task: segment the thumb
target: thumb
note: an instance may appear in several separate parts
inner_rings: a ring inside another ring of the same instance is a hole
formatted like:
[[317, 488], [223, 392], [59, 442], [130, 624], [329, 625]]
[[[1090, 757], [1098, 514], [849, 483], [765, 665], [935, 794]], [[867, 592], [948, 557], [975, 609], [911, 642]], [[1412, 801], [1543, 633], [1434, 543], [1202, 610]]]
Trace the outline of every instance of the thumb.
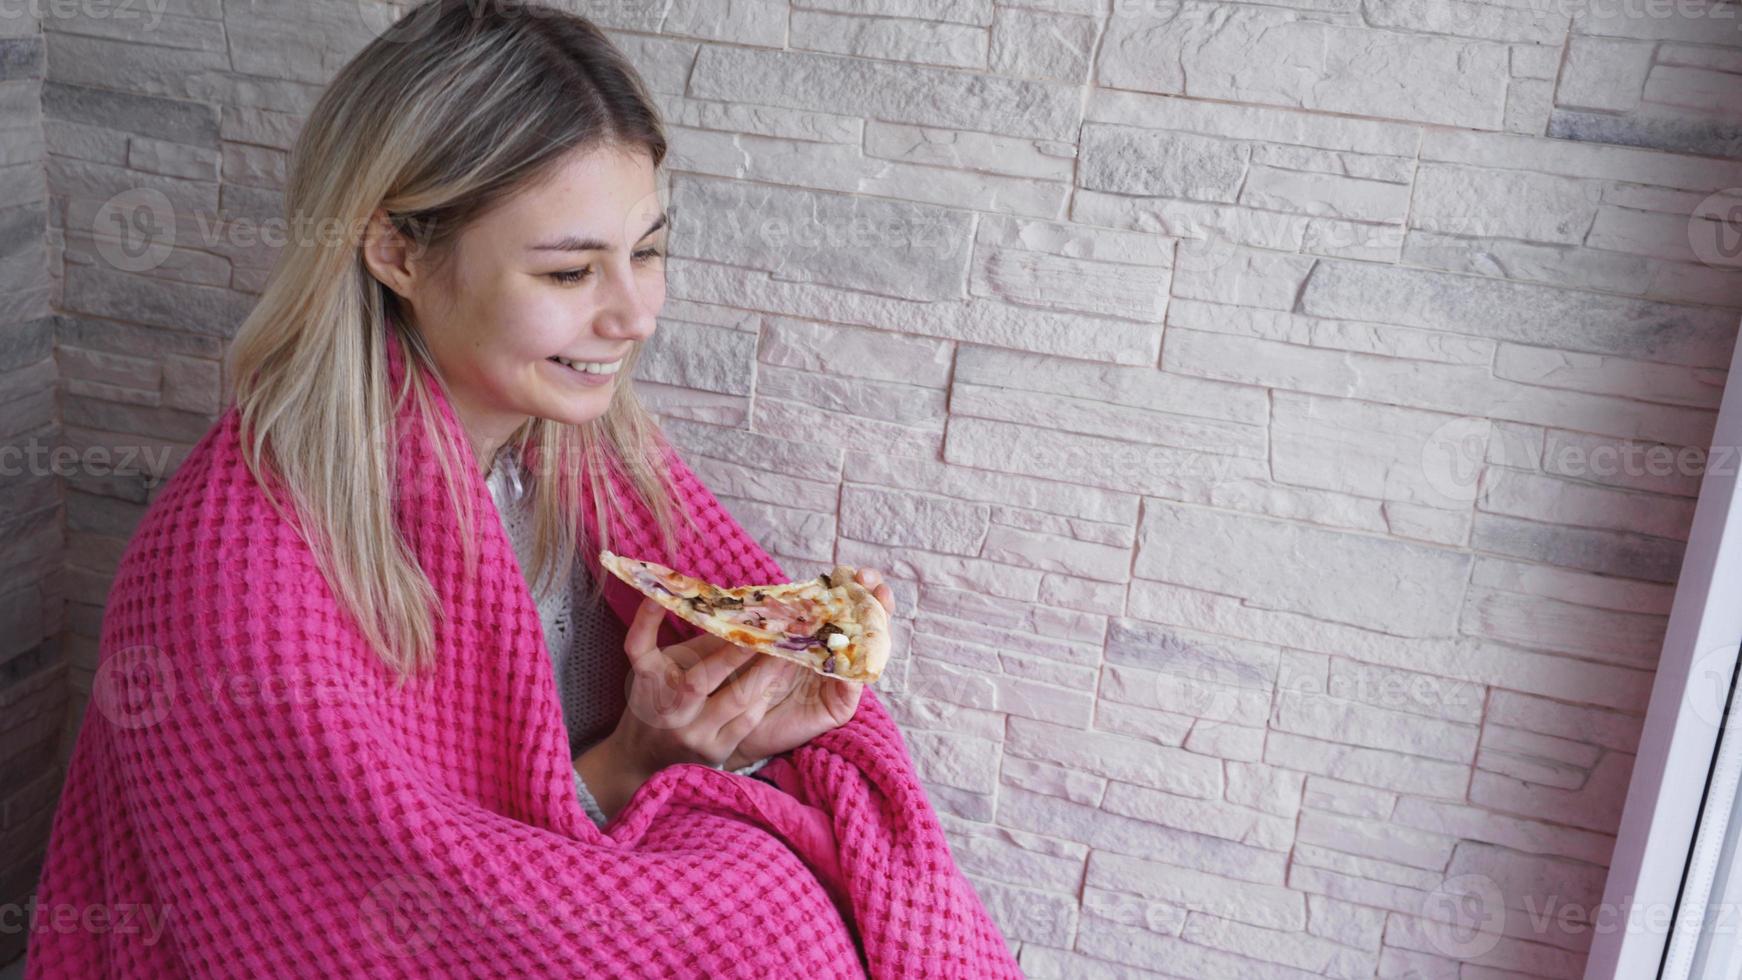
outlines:
[[864, 689], [864, 684], [837, 679], [829, 679], [825, 684], [823, 696], [830, 714], [843, 724], [855, 714]]

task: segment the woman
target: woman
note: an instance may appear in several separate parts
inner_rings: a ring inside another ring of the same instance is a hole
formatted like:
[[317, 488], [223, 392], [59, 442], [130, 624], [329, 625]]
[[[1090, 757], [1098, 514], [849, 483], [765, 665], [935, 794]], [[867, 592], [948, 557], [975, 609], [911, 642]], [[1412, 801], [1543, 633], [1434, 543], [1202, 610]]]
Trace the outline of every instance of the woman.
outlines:
[[[724, 585], [788, 579], [718, 504], [636, 402], [628, 380], [663, 302], [662, 250], [669, 225], [655, 179], [666, 150], [658, 116], [635, 72], [590, 22], [546, 8], [433, 0], [343, 68], [312, 112], [293, 154], [286, 204], [297, 228], [354, 228], [355, 234], [292, 242], [231, 349], [235, 400], [154, 501], [124, 554], [105, 614], [99, 670], [57, 813], [31, 927], [29, 976], [253, 975], [291, 970], [322, 975], [1019, 976], [1004, 941], [953, 859], [898, 733], [875, 693], [703, 635], [597, 569], [600, 548], [655, 559]], [[875, 570], [858, 577], [893, 606]]]

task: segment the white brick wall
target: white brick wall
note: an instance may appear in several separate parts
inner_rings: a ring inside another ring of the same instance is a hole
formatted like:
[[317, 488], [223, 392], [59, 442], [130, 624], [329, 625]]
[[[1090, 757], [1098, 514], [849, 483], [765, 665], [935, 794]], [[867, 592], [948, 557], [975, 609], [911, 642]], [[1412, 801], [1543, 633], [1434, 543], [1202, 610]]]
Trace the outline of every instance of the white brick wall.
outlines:
[[[27, 5], [0, 6], [0, 907], [17, 908], [33, 890], [63, 768], [56, 755], [67, 704], [67, 659], [56, 639], [64, 626], [61, 569], [67, 560], [61, 484], [41, 463], [48, 450], [63, 442], [56, 411], [56, 369], [48, 255], [49, 192], [45, 175], [41, 93], [45, 68], [42, 24]], [[25, 937], [16, 930], [0, 930], [0, 964], [12, 960], [25, 948]]]
[[[1595, 916], [1701, 466], [1742, 310], [1742, 258], [1726, 220], [1742, 195], [1742, 16], [1733, 4], [1630, 5], [1408, 0], [928, 0], [675, 0], [573, 5], [608, 27], [656, 89], [673, 137], [674, 252], [659, 346], [637, 380], [709, 484], [796, 576], [845, 562], [885, 568], [902, 608], [897, 662], [884, 686], [966, 869], [1035, 977], [1579, 977], [1591, 933], [1556, 917], [1566, 907]], [[186, 449], [216, 413], [217, 357], [263, 281], [271, 250], [239, 243], [185, 248], [145, 275], [104, 263], [89, 230], [102, 202], [128, 189], [156, 188], [193, 219], [276, 217], [289, 144], [322, 83], [382, 22], [374, 4], [176, 0], [148, 26], [83, 15], [48, 20], [45, 103], [66, 436]], [[71, 641], [88, 656], [113, 558], [149, 492], [125, 481], [80, 478], [69, 485]], [[1452, 925], [1468, 888], [1498, 934], [1470, 942]]]

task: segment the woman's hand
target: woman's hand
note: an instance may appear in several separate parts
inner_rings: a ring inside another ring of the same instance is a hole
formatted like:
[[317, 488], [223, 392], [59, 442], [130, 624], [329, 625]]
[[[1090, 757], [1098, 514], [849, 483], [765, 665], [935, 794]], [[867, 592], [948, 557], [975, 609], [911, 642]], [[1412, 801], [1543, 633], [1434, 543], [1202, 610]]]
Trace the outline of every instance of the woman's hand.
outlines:
[[643, 785], [664, 767], [685, 761], [721, 768], [740, 739], [759, 722], [778, 696], [767, 689], [777, 672], [758, 662], [736, 677], [737, 669], [752, 660], [774, 660], [708, 633], [662, 648], [655, 644], [665, 608], [651, 599], [643, 599], [622, 645], [631, 665], [627, 706], [611, 733], [574, 758], [575, 768], [609, 823]]
[[[864, 684], [822, 675], [792, 662], [766, 655], [746, 673], [747, 677], [763, 669], [775, 675], [768, 691], [768, 699], [778, 701], [743, 738], [725, 764], [728, 769], [742, 768], [760, 759], [787, 751], [807, 743], [816, 736], [845, 724], [856, 712]], [[877, 569], [863, 568], [856, 571], [855, 580], [870, 590], [892, 616], [895, 610], [893, 593]]]

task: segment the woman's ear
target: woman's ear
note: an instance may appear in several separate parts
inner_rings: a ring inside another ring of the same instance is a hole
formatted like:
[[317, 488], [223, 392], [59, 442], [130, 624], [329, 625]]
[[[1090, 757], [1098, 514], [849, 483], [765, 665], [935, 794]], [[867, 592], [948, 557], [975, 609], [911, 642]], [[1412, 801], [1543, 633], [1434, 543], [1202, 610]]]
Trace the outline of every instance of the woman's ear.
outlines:
[[393, 225], [384, 208], [377, 208], [368, 221], [359, 253], [370, 274], [398, 296], [408, 299], [415, 283], [416, 274], [408, 241]]

